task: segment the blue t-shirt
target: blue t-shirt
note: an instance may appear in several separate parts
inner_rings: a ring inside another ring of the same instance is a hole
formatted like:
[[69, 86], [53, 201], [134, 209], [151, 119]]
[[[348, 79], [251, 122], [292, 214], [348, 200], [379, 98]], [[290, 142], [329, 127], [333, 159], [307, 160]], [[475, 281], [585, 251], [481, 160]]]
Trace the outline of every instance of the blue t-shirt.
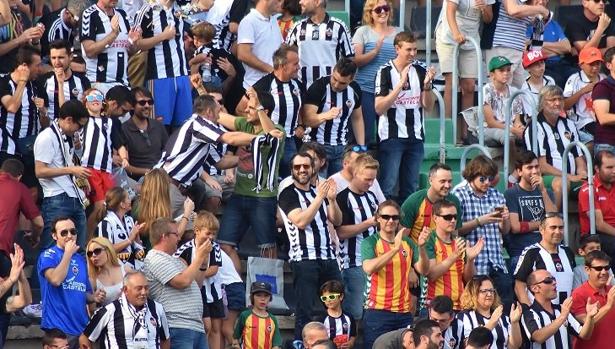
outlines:
[[44, 276], [46, 270], [50, 268], [54, 268], [58, 266], [62, 258], [64, 251], [56, 245], [42, 252], [38, 261], [38, 274], [41, 292], [41, 297], [43, 308], [41, 329], [50, 329], [57, 328], [70, 335], [77, 336], [81, 334], [85, 328], [88, 322], [88, 315], [86, 309], [87, 302], [86, 293], [92, 293], [92, 289], [88, 279], [87, 266], [85, 259], [79, 254], [74, 254], [71, 259], [68, 269], [67, 276], [60, 286], [56, 287], [51, 284]]
[[[544, 42], [558, 42], [567, 38], [565, 35], [563, 30], [559, 24], [554, 20], [550, 20], [544, 28], [543, 39]], [[531, 39], [533, 32], [533, 26], [527, 26], [526, 37]], [[557, 62], [561, 60], [561, 56], [552, 56], [547, 59], [547, 62]]]

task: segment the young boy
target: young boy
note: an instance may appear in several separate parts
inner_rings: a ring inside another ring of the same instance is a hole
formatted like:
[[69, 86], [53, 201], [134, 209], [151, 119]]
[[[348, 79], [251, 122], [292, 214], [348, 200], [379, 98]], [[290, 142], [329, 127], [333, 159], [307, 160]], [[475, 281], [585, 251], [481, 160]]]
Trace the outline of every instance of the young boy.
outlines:
[[330, 339], [335, 343], [338, 348], [344, 347], [349, 349], [353, 348], [357, 334], [357, 330], [355, 322], [352, 316], [344, 312], [341, 305], [344, 297], [344, 285], [339, 280], [331, 280], [324, 283], [320, 289], [320, 297], [326, 308], [327, 314], [321, 322], [324, 324], [328, 331]]
[[555, 85], [555, 82], [553, 78], [545, 75], [545, 62], [548, 58], [542, 50], [525, 51], [522, 60], [522, 64], [524, 68], [529, 75], [526, 80], [521, 89], [529, 92], [532, 96], [532, 98], [528, 98], [527, 96], [523, 96], [523, 108], [526, 113], [530, 114], [537, 114], [539, 93], [542, 88], [549, 85]]
[[[597, 234], [591, 235], [588, 234], [581, 237], [579, 243], [579, 247], [577, 251], [578, 255], [584, 257], [589, 253], [595, 250], [601, 250], [601, 244], [599, 236]], [[573, 290], [580, 286], [588, 280], [588, 276], [585, 270], [585, 263], [576, 266], [573, 270], [574, 275], [573, 280]], [[612, 279], [612, 285], [615, 285], [615, 279]], [[609, 270], [609, 274], [613, 276], [612, 270]]]
[[211, 251], [209, 257], [205, 263], [201, 266], [197, 281], [201, 287], [201, 291], [203, 300], [203, 319], [208, 337], [209, 348], [216, 349], [221, 349], [221, 332], [222, 320], [225, 316], [220, 279], [217, 275], [218, 269], [222, 266], [221, 251], [220, 247], [215, 241], [219, 227], [219, 223], [216, 217], [211, 213], [207, 211], [201, 211], [197, 215], [194, 221], [193, 230], [194, 228], [195, 238], [181, 245], [174, 255], [175, 257], [180, 258], [189, 265], [191, 262], [197, 247], [203, 244], [211, 244]]
[[232, 348], [255, 349], [271, 349], [275, 348], [280, 349], [282, 345], [282, 339], [276, 317], [266, 309], [271, 300], [272, 296], [272, 288], [270, 284], [258, 281], [252, 283], [250, 290], [250, 300], [253, 308], [243, 311], [240, 315], [235, 328], [234, 337]]
[[214, 26], [207, 22], [201, 22], [191, 28], [194, 44], [196, 48], [193, 58], [188, 63], [190, 67], [191, 74], [199, 74], [205, 84], [210, 83], [218, 87], [223, 88], [224, 92], [228, 92], [228, 88], [235, 76], [236, 72], [230, 60], [229, 54], [224, 49], [217, 49], [213, 47], [213, 41], [215, 37], [216, 31]]

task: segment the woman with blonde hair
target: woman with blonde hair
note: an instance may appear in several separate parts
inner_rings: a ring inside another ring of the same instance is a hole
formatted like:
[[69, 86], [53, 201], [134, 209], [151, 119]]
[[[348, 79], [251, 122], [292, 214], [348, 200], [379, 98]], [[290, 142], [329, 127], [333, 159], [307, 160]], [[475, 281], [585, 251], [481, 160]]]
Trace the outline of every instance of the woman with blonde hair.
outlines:
[[494, 337], [493, 343], [490, 349], [503, 349], [505, 348], [516, 349], [520, 347], [522, 343], [520, 324], [522, 309], [519, 304], [513, 304], [509, 316], [503, 314], [504, 308], [499, 297], [492, 281], [488, 276], [482, 275], [478, 275], [468, 282], [460, 298], [461, 306], [464, 310], [459, 313], [458, 317], [463, 321], [464, 327], [464, 334], [467, 339], [472, 329], [480, 326], [484, 326], [491, 331]]
[[356, 82], [361, 86], [362, 94], [362, 106], [365, 129], [365, 144], [369, 145], [375, 143], [377, 116], [374, 105], [376, 76], [379, 68], [395, 57], [396, 53], [393, 43], [395, 35], [402, 29], [391, 25], [393, 17], [393, 5], [391, 0], [366, 0], [363, 11], [363, 26], [357, 28], [352, 40], [355, 53], [354, 61], [359, 68], [355, 78]]
[[106, 305], [118, 299], [122, 291], [124, 274], [132, 269], [121, 263], [110, 241], [103, 237], [97, 237], [90, 240], [87, 245], [86, 250], [88, 274], [93, 289], [104, 294], [104, 300], [100, 306]]

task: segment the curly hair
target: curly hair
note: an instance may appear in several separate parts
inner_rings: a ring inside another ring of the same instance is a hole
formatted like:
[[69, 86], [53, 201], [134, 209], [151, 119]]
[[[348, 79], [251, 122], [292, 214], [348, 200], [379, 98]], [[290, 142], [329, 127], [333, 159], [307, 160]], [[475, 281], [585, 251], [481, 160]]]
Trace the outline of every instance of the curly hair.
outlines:
[[[493, 282], [488, 276], [480, 275], [475, 277], [468, 282], [460, 298], [461, 307], [465, 310], [476, 310], [478, 306], [477, 300], [478, 298], [480, 287], [484, 281], [490, 281], [493, 285]], [[501, 305], [501, 301], [498, 294], [496, 292], [493, 303], [490, 310], [492, 311], [496, 308]]]

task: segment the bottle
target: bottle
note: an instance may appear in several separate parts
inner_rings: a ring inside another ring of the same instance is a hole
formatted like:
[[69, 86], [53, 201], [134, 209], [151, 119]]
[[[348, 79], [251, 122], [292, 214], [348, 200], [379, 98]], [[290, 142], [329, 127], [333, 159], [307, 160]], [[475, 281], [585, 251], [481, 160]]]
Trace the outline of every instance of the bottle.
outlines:
[[202, 79], [204, 83], [207, 83], [212, 81], [211, 70], [211, 64], [209, 63], [205, 63], [203, 64], [202, 75]]

